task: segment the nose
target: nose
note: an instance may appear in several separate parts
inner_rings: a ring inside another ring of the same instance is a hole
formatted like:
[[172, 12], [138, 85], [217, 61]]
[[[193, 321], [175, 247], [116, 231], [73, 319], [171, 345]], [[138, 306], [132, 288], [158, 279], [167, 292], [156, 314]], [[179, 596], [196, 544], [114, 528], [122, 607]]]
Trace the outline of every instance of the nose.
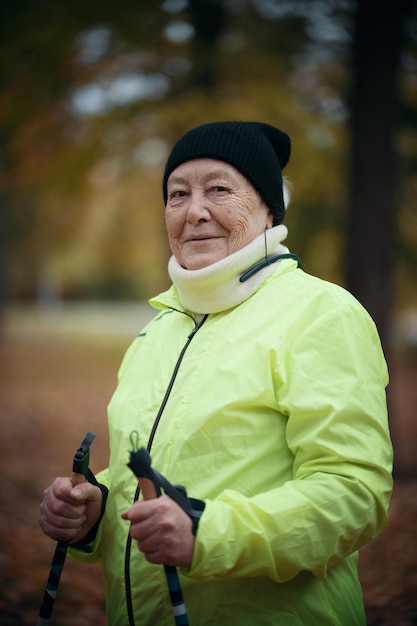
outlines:
[[197, 192], [192, 192], [189, 198], [189, 202], [187, 210], [187, 221], [191, 224], [197, 224], [202, 221], [208, 221], [211, 219], [211, 215], [206, 204], [204, 200], [204, 194]]

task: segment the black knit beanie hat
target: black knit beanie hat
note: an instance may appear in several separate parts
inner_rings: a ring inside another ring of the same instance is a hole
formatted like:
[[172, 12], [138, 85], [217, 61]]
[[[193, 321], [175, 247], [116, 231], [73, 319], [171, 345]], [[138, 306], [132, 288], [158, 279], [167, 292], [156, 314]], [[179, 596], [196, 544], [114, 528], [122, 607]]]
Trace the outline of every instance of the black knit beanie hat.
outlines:
[[168, 159], [163, 179], [163, 190], [165, 205], [167, 201], [167, 183], [169, 176], [176, 167], [189, 160], [200, 158], [211, 158], [226, 162], [232, 165], [250, 181], [270, 210], [274, 217], [274, 225], [281, 223], [285, 215], [283, 192], [282, 170], [289, 160], [291, 145], [289, 136], [282, 131], [268, 124], [257, 122], [223, 121], [199, 126], [189, 131], [177, 141]]

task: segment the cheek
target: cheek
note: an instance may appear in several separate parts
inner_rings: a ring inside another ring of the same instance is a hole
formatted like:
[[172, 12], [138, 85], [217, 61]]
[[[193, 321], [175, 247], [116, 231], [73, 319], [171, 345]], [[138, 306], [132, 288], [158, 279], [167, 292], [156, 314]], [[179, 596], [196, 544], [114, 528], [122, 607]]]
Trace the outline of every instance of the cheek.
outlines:
[[253, 229], [257, 220], [256, 212], [252, 211], [249, 201], [243, 202], [232, 208], [226, 213], [227, 225], [232, 238], [239, 239], [244, 239]]
[[178, 221], [172, 218], [172, 215], [167, 215], [166, 213], [165, 218], [165, 223], [169, 246], [173, 254], [176, 255], [179, 253], [179, 244], [180, 230], [178, 226]]
[[235, 215], [233, 220], [230, 226], [230, 232], [232, 236], [239, 237], [244, 237], [248, 231], [250, 227], [250, 222], [246, 213], [240, 213]]
[[231, 232], [239, 232], [248, 228], [251, 217], [251, 213], [250, 206], [245, 198], [233, 202], [226, 206], [222, 207], [220, 218], [226, 228]]
[[181, 220], [180, 222], [179, 216], [170, 211], [165, 211], [165, 223], [168, 236], [171, 239], [177, 238], [182, 229], [181, 224]]
[[268, 213], [264, 206], [254, 206], [251, 202], [247, 203], [232, 215], [230, 217], [230, 237], [229, 241], [231, 250], [235, 250], [249, 243], [263, 232], [269, 225]]

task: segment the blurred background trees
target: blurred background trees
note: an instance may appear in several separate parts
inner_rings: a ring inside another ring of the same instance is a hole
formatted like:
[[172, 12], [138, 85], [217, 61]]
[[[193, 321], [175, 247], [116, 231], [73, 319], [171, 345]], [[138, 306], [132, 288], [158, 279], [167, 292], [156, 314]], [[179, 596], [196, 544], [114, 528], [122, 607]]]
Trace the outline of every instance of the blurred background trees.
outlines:
[[98, 5], [77, 0], [3, 0], [0, 30], [0, 244], [0, 283], [2, 303], [26, 300], [54, 303], [69, 299], [144, 299], [167, 286], [166, 264], [169, 253], [164, 231], [161, 176], [165, 158], [174, 141], [192, 125], [220, 119], [257, 119], [277, 125], [292, 135], [293, 155], [285, 173], [295, 186], [286, 221], [289, 228], [288, 246], [301, 256], [307, 271], [348, 286], [370, 310], [385, 335], [389, 310], [415, 309], [417, 214], [415, 204], [417, 153], [416, 113], [417, 109], [417, 13], [411, 0], [380, 4], [377, 0], [168, 0], [162, 1], [104, 0]]
[[[108, 452], [105, 407], [115, 387], [117, 367], [128, 344], [151, 312], [140, 303], [168, 285], [166, 266], [169, 255], [164, 226], [161, 181], [165, 158], [176, 139], [193, 125], [221, 119], [263, 120], [290, 133], [294, 151], [285, 172], [295, 188], [286, 219], [289, 248], [300, 255], [308, 272], [346, 285], [369, 308], [383, 336], [385, 349], [399, 319], [415, 323], [407, 337], [412, 350], [395, 349], [390, 357], [390, 412], [396, 459], [395, 491], [387, 532], [360, 555], [369, 625], [417, 623], [415, 584], [416, 442], [417, 248], [417, 6], [411, 0], [103, 0], [0, 0], [0, 309], [5, 308], [3, 339], [0, 343], [0, 378], [1, 452], [5, 471], [0, 500], [1, 624], [34, 624], [50, 564], [50, 544], [36, 526], [42, 489], [56, 473], [62, 473], [87, 424], [99, 434], [92, 457], [94, 472], [106, 465]], [[102, 590], [93, 571], [70, 570], [56, 607], [58, 623], [99, 624], [104, 623]], [[65, 302], [132, 302], [124, 307], [64, 307]], [[70, 328], [56, 321], [71, 318]]]

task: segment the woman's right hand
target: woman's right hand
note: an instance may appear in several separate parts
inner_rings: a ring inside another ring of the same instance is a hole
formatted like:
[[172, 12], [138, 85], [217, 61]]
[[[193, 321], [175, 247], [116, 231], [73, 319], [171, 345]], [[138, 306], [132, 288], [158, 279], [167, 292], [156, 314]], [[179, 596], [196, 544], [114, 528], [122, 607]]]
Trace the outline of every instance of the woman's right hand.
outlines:
[[55, 540], [66, 541], [74, 543], [84, 538], [100, 517], [102, 502], [102, 493], [98, 486], [85, 482], [73, 486], [70, 478], [59, 477], [46, 489], [40, 507], [39, 524], [44, 533]]

